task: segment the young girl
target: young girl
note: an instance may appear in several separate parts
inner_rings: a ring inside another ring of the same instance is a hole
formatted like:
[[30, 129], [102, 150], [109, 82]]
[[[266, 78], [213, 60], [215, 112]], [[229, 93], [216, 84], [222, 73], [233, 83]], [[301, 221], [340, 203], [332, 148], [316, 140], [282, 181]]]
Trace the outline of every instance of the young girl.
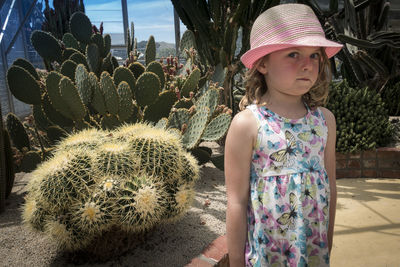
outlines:
[[329, 266], [329, 258], [331, 249], [336, 206], [335, 158], [336, 125], [334, 115], [325, 108], [321, 107], [327, 97], [330, 78], [330, 68], [328, 59], [338, 52], [343, 45], [325, 39], [324, 32], [316, 16], [308, 6], [300, 4], [284, 4], [268, 9], [257, 18], [252, 28], [250, 40], [251, 49], [240, 58], [245, 66], [250, 69], [247, 75], [246, 93], [240, 104], [242, 111], [236, 115], [232, 122], [227, 136], [225, 150], [225, 172], [228, 203], [227, 212], [227, 237], [230, 266]]

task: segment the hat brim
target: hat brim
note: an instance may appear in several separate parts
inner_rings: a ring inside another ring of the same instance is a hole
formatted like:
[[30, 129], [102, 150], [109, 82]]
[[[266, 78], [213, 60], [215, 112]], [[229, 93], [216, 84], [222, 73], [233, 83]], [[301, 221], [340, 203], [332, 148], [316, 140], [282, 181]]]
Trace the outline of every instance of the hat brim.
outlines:
[[241, 56], [241, 60], [245, 66], [249, 69], [253, 67], [254, 63], [259, 59], [273, 52], [293, 47], [305, 46], [312, 47], [324, 47], [328, 58], [332, 57], [336, 54], [342, 49], [343, 45], [326, 39], [322, 37], [306, 37], [308, 38], [303, 38], [291, 43], [284, 44], [275, 44], [265, 45], [251, 49]]

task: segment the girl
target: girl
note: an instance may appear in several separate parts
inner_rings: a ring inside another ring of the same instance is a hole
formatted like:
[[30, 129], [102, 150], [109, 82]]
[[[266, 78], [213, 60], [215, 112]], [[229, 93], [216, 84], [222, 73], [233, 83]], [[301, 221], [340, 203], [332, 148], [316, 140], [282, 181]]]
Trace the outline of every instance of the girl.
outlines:
[[325, 39], [324, 32], [316, 16], [308, 6], [300, 4], [284, 4], [268, 9], [257, 18], [252, 28], [250, 39], [251, 49], [242, 56], [241, 60], [249, 70], [247, 75], [246, 94], [239, 105], [242, 111], [235, 116], [228, 132], [225, 149], [225, 173], [228, 202], [226, 224], [230, 266], [329, 266], [329, 259], [332, 242], [336, 205], [335, 154], [336, 125], [334, 116], [327, 108], [319, 107], [326, 101], [330, 77], [330, 68], [328, 59], [338, 52], [343, 45]]

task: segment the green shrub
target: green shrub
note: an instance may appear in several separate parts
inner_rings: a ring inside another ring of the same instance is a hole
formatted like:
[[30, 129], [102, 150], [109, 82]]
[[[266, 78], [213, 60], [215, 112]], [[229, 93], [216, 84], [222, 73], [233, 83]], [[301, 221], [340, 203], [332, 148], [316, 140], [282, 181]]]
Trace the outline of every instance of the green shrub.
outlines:
[[384, 146], [390, 142], [392, 138], [393, 129], [389, 122], [389, 117], [384, 104], [379, 94], [374, 93], [367, 88], [360, 89], [356, 89], [349, 86], [346, 80], [332, 85], [329, 95], [327, 106], [334, 114], [336, 118], [337, 130], [336, 150], [339, 152], [351, 152], [363, 150], [368, 150], [377, 147]]

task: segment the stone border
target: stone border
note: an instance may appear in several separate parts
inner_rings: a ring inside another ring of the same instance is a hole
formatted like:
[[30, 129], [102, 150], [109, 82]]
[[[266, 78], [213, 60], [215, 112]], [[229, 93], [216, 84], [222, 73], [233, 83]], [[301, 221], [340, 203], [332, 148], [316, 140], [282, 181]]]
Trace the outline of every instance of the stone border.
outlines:
[[201, 254], [195, 258], [188, 264], [184, 267], [210, 267], [214, 266], [219, 267], [225, 267], [229, 266], [228, 254], [227, 247], [226, 235], [223, 235], [214, 240], [207, 248], [205, 248]]
[[385, 147], [372, 150], [345, 154], [336, 152], [336, 178], [341, 178], [400, 178], [400, 148]]

